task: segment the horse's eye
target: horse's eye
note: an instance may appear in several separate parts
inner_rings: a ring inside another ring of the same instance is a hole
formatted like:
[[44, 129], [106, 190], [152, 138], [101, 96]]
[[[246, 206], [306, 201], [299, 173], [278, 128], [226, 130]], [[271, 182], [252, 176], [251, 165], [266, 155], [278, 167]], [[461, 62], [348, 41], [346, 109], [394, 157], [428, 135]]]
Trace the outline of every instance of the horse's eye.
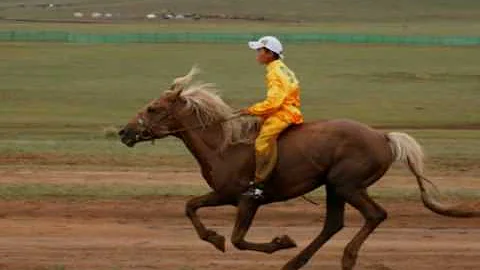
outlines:
[[154, 108], [150, 106], [148, 107], [147, 108], [147, 112], [150, 113], [155, 113], [156, 112], [155, 108]]

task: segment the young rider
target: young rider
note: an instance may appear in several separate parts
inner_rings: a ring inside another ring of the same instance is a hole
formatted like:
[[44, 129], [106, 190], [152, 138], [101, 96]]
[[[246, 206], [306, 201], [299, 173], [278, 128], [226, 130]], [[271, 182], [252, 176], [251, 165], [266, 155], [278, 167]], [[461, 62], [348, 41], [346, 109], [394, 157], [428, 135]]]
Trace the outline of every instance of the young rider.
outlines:
[[266, 67], [266, 76], [267, 96], [264, 101], [257, 103], [250, 107], [242, 110], [243, 113], [258, 116], [263, 118], [263, 123], [259, 134], [255, 142], [255, 148], [256, 168], [254, 181], [250, 182], [250, 186], [244, 194], [256, 199], [261, 198], [263, 193], [263, 183], [268, 177], [275, 165], [277, 160], [277, 139], [280, 133], [292, 124], [299, 124], [303, 122], [303, 118], [300, 108], [300, 89], [299, 82], [294, 73], [287, 67], [283, 61], [283, 47], [280, 41], [276, 37], [270, 36], [265, 36], [256, 41], [252, 41], [248, 43], [249, 47], [257, 51], [256, 60]]

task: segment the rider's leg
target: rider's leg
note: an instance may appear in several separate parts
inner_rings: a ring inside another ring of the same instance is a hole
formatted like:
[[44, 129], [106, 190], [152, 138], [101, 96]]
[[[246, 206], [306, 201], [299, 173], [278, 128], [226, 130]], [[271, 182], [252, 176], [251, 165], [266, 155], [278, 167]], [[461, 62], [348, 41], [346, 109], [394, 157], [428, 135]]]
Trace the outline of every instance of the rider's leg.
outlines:
[[255, 152], [256, 164], [255, 179], [251, 182], [251, 186], [245, 195], [256, 197], [261, 197], [263, 190], [263, 183], [268, 177], [274, 168], [277, 160], [277, 138], [282, 131], [290, 125], [290, 124], [276, 117], [271, 117], [266, 119], [255, 142]]

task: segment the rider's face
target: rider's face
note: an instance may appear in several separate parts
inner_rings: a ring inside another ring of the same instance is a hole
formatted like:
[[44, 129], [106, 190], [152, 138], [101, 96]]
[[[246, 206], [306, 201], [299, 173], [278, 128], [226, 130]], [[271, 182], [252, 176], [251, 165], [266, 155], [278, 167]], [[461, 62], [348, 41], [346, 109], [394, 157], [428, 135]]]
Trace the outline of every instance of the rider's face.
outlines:
[[273, 61], [274, 60], [274, 56], [272, 52], [270, 50], [263, 48], [261, 48], [257, 50], [256, 60], [261, 64], [267, 64]]

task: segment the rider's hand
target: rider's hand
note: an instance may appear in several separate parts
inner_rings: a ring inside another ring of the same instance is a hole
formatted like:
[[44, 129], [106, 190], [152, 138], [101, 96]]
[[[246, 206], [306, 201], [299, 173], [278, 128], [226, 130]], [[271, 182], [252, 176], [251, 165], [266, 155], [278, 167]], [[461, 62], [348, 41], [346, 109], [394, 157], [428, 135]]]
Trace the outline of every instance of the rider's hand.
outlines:
[[242, 115], [250, 115], [250, 111], [249, 113], [248, 108], [243, 108], [239, 110], [239, 114]]

